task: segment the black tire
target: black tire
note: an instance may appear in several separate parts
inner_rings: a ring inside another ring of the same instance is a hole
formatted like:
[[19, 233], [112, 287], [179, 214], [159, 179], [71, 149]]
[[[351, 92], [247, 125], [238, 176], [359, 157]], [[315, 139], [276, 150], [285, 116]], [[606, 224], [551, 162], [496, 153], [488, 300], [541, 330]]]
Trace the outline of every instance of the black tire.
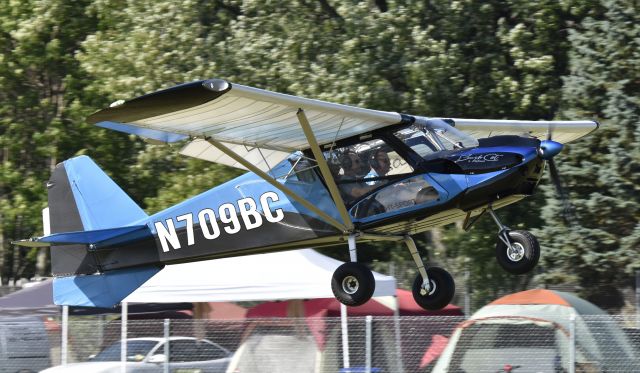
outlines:
[[367, 302], [373, 295], [375, 288], [375, 280], [372, 271], [362, 264], [354, 262], [349, 262], [343, 264], [336, 269], [332, 277], [331, 288], [337, 300], [348, 306], [358, 306]]
[[512, 274], [524, 274], [529, 272], [535, 268], [539, 260], [540, 254], [540, 246], [535, 236], [527, 231], [516, 230], [508, 232], [510, 238], [511, 244], [517, 251], [511, 252], [511, 256], [507, 245], [502, 240], [498, 239], [496, 246], [496, 259], [500, 266], [506, 271]]
[[443, 308], [450, 303], [453, 298], [455, 291], [455, 283], [451, 275], [444, 269], [437, 267], [431, 267], [426, 270], [431, 284], [431, 288], [429, 294], [423, 294], [424, 290], [422, 288], [423, 278], [419, 273], [414, 281], [412, 289], [413, 297], [417, 304], [421, 307], [427, 310], [438, 310]]

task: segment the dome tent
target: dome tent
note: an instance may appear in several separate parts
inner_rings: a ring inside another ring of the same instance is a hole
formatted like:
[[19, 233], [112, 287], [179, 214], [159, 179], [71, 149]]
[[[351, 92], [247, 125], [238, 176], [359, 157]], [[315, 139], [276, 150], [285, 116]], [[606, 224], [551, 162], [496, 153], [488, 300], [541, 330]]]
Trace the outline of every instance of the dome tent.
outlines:
[[[544, 289], [535, 289], [507, 295], [492, 302], [479, 310], [456, 328], [432, 372], [463, 371], [488, 371], [495, 372], [518, 367], [518, 371], [568, 371], [570, 360], [575, 359], [576, 366], [604, 371], [634, 372], [640, 370], [630, 343], [622, 330], [606, 312], [592, 304], [572, 294]], [[575, 339], [575, 349], [571, 348], [572, 332]]]

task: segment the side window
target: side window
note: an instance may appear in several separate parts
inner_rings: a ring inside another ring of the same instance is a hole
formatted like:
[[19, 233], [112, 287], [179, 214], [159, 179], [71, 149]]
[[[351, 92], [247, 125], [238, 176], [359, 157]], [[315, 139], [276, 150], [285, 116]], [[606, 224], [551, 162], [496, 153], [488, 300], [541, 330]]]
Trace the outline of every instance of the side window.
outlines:
[[413, 172], [412, 167], [398, 154], [382, 140], [375, 139], [348, 146], [336, 148], [325, 151], [324, 155], [327, 162], [344, 200], [347, 205], [353, 203], [363, 196], [391, 182], [395, 176]]
[[215, 345], [205, 342], [199, 342], [197, 351], [198, 360], [206, 361], [207, 360], [213, 360], [225, 358], [229, 355], [227, 351]]
[[300, 152], [296, 152], [272, 168], [269, 173], [277, 179], [280, 179], [296, 181], [307, 183], [312, 183], [316, 181], [316, 175], [313, 169], [317, 166], [315, 160], [306, 157]]
[[438, 201], [440, 197], [438, 191], [422, 176], [416, 176], [395, 183], [377, 191], [370, 195], [353, 207], [351, 214], [357, 218], [363, 218], [383, 213], [396, 211], [413, 206], [432, 203]]
[[188, 362], [200, 360], [197, 357], [197, 342], [194, 340], [178, 340], [176, 341], [171, 341], [169, 348], [170, 362]]

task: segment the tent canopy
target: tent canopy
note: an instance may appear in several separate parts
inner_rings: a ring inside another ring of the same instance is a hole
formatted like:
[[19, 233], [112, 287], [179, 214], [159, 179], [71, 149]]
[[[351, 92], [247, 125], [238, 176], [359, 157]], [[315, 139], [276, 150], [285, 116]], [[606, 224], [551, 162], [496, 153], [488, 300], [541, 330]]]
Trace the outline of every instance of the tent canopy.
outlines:
[[[577, 362], [597, 361], [606, 370], [617, 371], [621, 364], [635, 367], [627, 371], [638, 371], [639, 366], [633, 357], [634, 353], [628, 340], [616, 322], [601, 309], [585, 300], [569, 293], [544, 289], [534, 289], [504, 296], [481, 308], [456, 329], [433, 371], [442, 372], [452, 369], [451, 364], [470, 364], [489, 354], [493, 354], [492, 359], [484, 359], [492, 363], [497, 361], [500, 353], [511, 359], [511, 363], [520, 365], [514, 354], [507, 356], [504, 347], [493, 347], [492, 337], [500, 336], [514, 339], [509, 341], [502, 340], [498, 345], [509, 346], [514, 349], [521, 345], [518, 335], [536, 335], [534, 330], [546, 329], [554, 333], [555, 339], [537, 341], [539, 350], [544, 345], [548, 350], [557, 349], [556, 354], [561, 358], [557, 363], [566, 366], [568, 362], [568, 340], [572, 329], [575, 333], [576, 357]], [[512, 331], [508, 333], [499, 333], [500, 328]], [[529, 358], [528, 363], [536, 360]], [[531, 349], [527, 343], [526, 348]]]
[[[331, 281], [332, 275], [336, 268], [344, 263], [309, 249], [219, 259], [170, 265], [166, 267], [127, 297], [124, 301], [131, 302], [177, 302], [244, 301], [332, 298]], [[376, 283], [375, 296], [385, 296], [396, 295], [396, 278], [373, 272]]]
[[[10, 316], [31, 315], [60, 315], [61, 306], [54, 304], [52, 287], [53, 279], [45, 280], [0, 298], [0, 315]], [[177, 302], [164, 303], [152, 302], [154, 303], [136, 304], [129, 305], [129, 313], [146, 313], [176, 310], [188, 310], [192, 309], [192, 303]], [[109, 313], [121, 313], [120, 307], [111, 308], [107, 309], [103, 308], [83, 307], [70, 307], [69, 311], [71, 315], [83, 315]]]
[[[411, 292], [403, 289], [397, 289], [398, 312], [400, 316], [417, 316], [421, 315], [436, 316], [463, 316], [462, 310], [457, 306], [451, 304], [440, 310], [434, 311], [429, 311], [421, 308], [413, 299]], [[372, 299], [360, 306], [347, 308], [348, 316], [364, 316], [368, 315], [377, 316], [394, 316], [395, 301], [381, 297]], [[314, 317], [323, 316], [336, 317], [340, 316], [340, 303], [334, 298], [323, 298], [319, 299], [304, 300], [303, 304], [305, 317]], [[287, 302], [266, 302], [250, 308], [247, 312], [246, 318], [281, 317], [287, 317], [289, 309]]]

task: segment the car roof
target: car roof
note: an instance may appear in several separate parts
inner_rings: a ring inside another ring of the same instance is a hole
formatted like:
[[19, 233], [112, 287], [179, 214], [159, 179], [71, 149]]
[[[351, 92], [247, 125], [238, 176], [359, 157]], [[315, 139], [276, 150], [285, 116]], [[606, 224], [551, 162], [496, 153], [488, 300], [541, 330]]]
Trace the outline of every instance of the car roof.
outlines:
[[[167, 338], [162, 337], [140, 337], [136, 338], [128, 338], [127, 341], [151, 341], [158, 342], [165, 341]], [[172, 341], [179, 340], [198, 340], [197, 338], [191, 337], [172, 336], [168, 338], [171, 342]]]

